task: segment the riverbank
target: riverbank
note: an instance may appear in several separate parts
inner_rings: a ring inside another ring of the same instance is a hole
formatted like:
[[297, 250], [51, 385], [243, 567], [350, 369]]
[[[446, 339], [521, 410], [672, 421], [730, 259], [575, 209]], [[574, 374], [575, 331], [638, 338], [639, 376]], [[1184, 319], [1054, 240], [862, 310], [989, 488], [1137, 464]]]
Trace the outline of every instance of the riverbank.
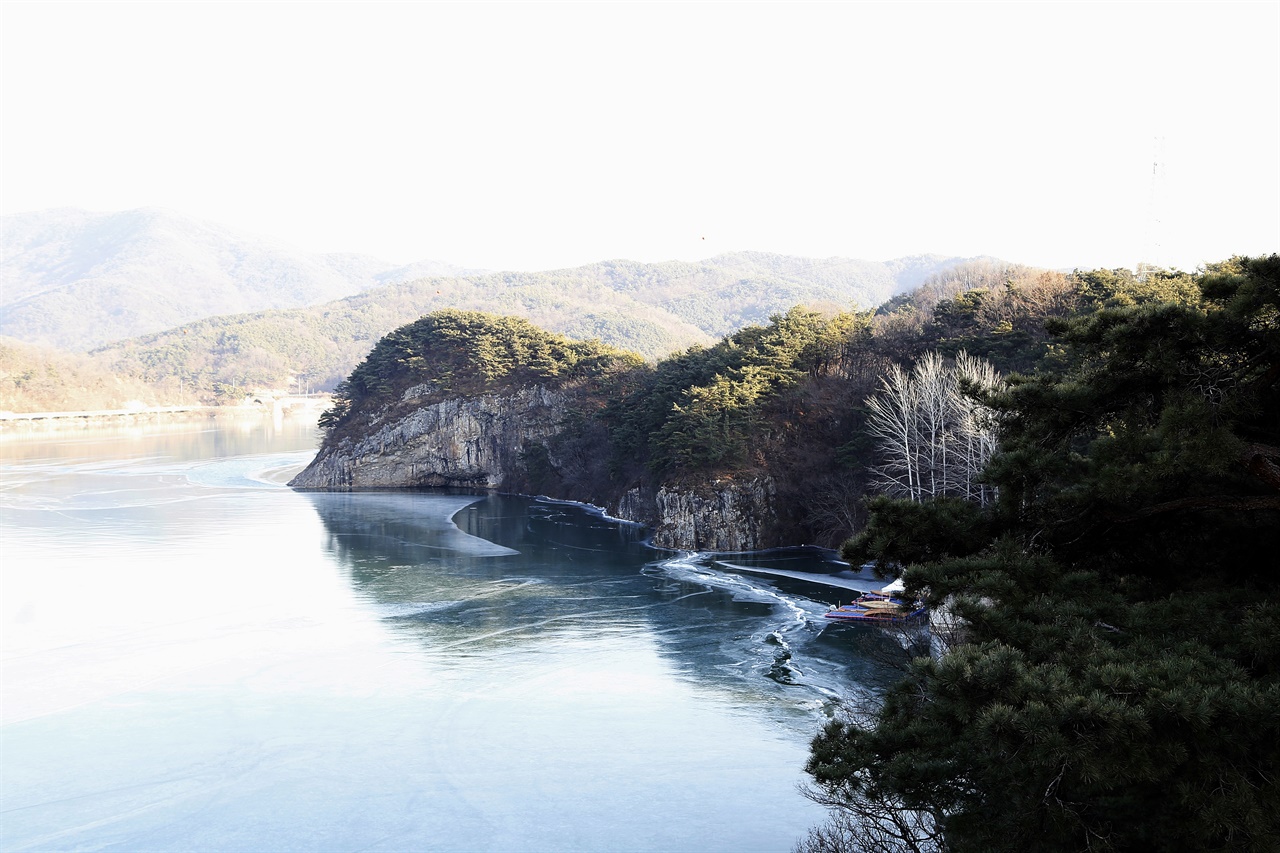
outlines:
[[286, 397], [233, 406], [216, 406], [194, 405], [135, 408], [112, 410], [17, 413], [0, 411], [0, 434], [26, 434], [38, 432], [83, 430], [103, 427], [192, 422], [206, 420], [222, 420], [251, 417], [306, 417], [315, 420], [332, 403], [329, 395]]

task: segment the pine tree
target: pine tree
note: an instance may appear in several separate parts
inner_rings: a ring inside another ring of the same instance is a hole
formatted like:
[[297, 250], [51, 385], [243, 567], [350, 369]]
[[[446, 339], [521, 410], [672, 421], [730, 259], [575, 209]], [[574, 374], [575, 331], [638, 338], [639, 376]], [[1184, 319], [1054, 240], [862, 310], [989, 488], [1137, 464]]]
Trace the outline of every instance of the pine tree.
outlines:
[[1228, 261], [1200, 277], [1198, 304], [1157, 303], [1105, 309], [1052, 328], [1066, 350], [1067, 368], [1015, 381], [995, 402], [1001, 418], [1001, 450], [987, 471], [1000, 496], [989, 508], [962, 510], [947, 500], [910, 506], [884, 499], [873, 506], [871, 523], [847, 553], [905, 571], [909, 591], [951, 603], [966, 621], [967, 640], [937, 659], [917, 659], [869, 724], [836, 720], [815, 740], [809, 766], [820, 798], [856, 814], [869, 803], [892, 803], [926, 821], [918, 834], [897, 848], [969, 851], [1077, 850], [1110, 851], [1273, 851], [1280, 847], [1280, 456], [1280, 256]]

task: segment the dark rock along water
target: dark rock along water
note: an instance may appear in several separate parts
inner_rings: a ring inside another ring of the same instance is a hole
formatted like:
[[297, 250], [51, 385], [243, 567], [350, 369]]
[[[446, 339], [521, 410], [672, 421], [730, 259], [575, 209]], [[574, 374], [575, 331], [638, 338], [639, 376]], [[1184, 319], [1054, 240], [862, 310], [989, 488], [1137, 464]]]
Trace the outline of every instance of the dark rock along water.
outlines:
[[712, 557], [651, 550], [639, 528], [610, 521], [582, 507], [511, 496], [432, 493], [296, 493], [279, 484], [311, 456], [317, 436], [310, 424], [269, 421], [11, 437], [0, 442], [3, 608], [0, 848], [15, 850], [786, 850], [824, 815], [798, 793], [808, 741], [838, 698], [874, 695], [891, 673], [879, 659], [898, 650], [892, 639], [870, 628], [824, 624], [826, 605], [853, 594], [812, 580], [870, 589], [881, 582], [844, 573], [817, 551]]

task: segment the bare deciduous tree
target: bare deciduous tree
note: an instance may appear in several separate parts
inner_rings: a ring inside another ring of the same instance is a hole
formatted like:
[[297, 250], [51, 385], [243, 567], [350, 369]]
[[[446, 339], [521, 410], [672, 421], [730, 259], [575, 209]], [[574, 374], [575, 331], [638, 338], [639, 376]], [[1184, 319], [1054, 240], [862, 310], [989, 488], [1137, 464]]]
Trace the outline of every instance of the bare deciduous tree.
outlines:
[[994, 411], [981, 403], [975, 395], [994, 391], [1002, 381], [998, 373], [989, 362], [960, 351], [957, 355], [953, 371], [955, 382], [954, 392], [951, 396], [953, 430], [949, 439], [957, 448], [957, 459], [949, 485], [951, 493], [985, 505], [994, 498], [994, 490], [980, 480], [982, 470], [997, 448], [997, 425]]
[[872, 469], [872, 483], [886, 494], [915, 501], [946, 495], [965, 497], [985, 504], [994, 496], [991, 490], [980, 482], [980, 474], [996, 447], [996, 425], [994, 415], [974, 394], [994, 389], [1002, 381], [990, 363], [961, 351], [950, 368], [936, 351], [923, 356], [909, 373], [895, 365], [883, 379], [881, 391], [867, 400], [870, 416], [867, 429], [878, 444], [882, 461]]
[[814, 535], [814, 543], [821, 545], [838, 544], [849, 536], [849, 531], [858, 529], [862, 523], [861, 508], [865, 493], [861, 483], [848, 476], [833, 474], [817, 480], [806, 491], [805, 511], [808, 525]]
[[894, 364], [882, 382], [882, 391], [866, 400], [869, 412], [868, 431], [878, 444], [884, 458], [882, 463], [873, 469], [873, 483], [887, 493], [917, 501], [922, 500], [918, 468], [920, 439], [916, 414], [918, 407], [918, 391], [912, 376]]

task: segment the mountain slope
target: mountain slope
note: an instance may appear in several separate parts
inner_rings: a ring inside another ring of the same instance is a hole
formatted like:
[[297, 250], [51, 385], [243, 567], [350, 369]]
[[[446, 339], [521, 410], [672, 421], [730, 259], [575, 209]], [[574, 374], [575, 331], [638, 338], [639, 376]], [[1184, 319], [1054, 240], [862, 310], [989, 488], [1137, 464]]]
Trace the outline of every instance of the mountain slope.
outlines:
[[820, 260], [744, 252], [697, 262], [640, 263], [629, 261], [606, 261], [577, 268], [535, 273], [503, 273], [423, 279], [371, 289], [335, 302], [299, 309], [203, 319], [185, 326], [103, 347], [96, 355], [121, 375], [138, 376], [153, 384], [197, 391], [204, 398], [233, 396], [253, 387], [285, 387], [293, 380], [303, 387], [330, 388], [347, 375], [381, 336], [425, 314], [447, 307], [523, 317], [546, 329], [576, 339], [594, 339], [656, 359], [692, 345], [705, 345], [748, 324], [760, 324], [800, 303], [816, 309], [874, 307], [901, 288], [962, 260], [932, 256], [882, 263], [836, 258]]
[[85, 350], [103, 343], [162, 330], [205, 317], [318, 304], [397, 280], [464, 271], [431, 261], [400, 268], [369, 256], [353, 254], [310, 255], [281, 244], [162, 209], [147, 208], [104, 214], [64, 208], [5, 216], [2, 224], [0, 334], [70, 350]]

